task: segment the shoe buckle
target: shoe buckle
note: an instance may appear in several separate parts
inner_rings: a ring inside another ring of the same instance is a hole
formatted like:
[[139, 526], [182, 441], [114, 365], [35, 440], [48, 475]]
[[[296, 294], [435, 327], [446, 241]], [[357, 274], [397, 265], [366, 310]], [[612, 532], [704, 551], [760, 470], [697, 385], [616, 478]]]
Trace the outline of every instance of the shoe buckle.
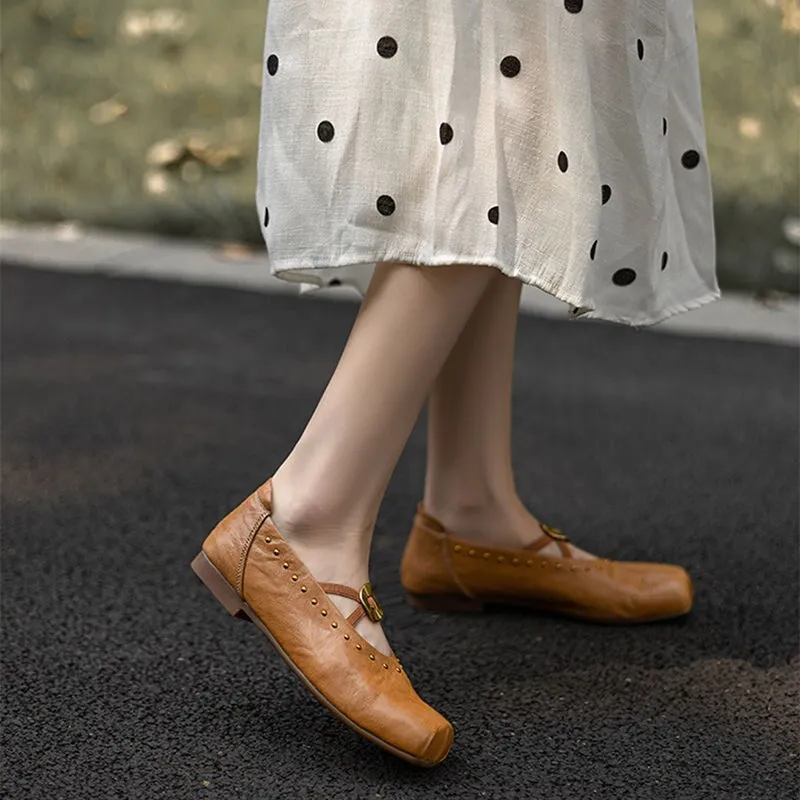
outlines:
[[374, 593], [371, 583], [367, 582], [359, 589], [359, 600], [365, 611], [369, 619], [373, 622], [380, 622], [384, 616], [384, 612]]
[[555, 540], [567, 542], [569, 540], [566, 534], [562, 531], [558, 529], [542, 523], [541, 522], [540, 526], [549, 537]]

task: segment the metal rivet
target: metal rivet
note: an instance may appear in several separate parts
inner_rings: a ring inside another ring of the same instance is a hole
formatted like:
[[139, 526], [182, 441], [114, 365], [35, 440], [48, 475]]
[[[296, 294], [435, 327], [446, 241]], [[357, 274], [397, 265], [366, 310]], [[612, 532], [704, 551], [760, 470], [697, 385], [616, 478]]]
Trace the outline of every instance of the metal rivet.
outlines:
[[469, 557], [470, 556], [474, 556], [476, 551], [474, 549], [470, 549], [468, 552]]
[[284, 569], [288, 569], [289, 567], [289, 566], [288, 562], [284, 562], [282, 566], [283, 566]]
[[400, 667], [396, 667], [396, 670], [398, 673], [402, 671], [401, 670]]
[[497, 559], [498, 562], [501, 562], [505, 560], [505, 557], [501, 555], [502, 556], [498, 556]]
[[316, 598], [312, 598], [311, 602], [313, 606], [314, 605], [317, 605], [318, 601]]
[[331, 623], [331, 627], [335, 629], [338, 628], [338, 623], [334, 621], [334, 622]]
[[516, 565], [520, 563], [520, 561], [518, 558], [514, 558], [512, 561], [512, 564]]
[[382, 665], [384, 669], [388, 669], [388, 665], [387, 663], [383, 663], [383, 665]]
[[555, 568], [560, 570], [562, 568], [562, 564], [559, 562], [558, 561], [555, 565]]
[[528, 566], [532, 566], [533, 562], [533, 560], [532, 559], [528, 559], [526, 562], [526, 563]]
[[327, 612], [328, 613], [326, 609], [322, 609], [321, 611], [321, 615], [323, 616], [327, 616]]
[[459, 552], [461, 552], [462, 548], [460, 545], [455, 545], [454, 547], [454, 551], [458, 553]]
[[375, 660], [375, 658], [374, 654], [370, 654], [369, 656], [370, 660]]
[[356, 644], [356, 649], [358, 650], [362, 650], [362, 646], [360, 644]]
[[491, 554], [487, 552], [486, 551], [483, 555], [483, 558], [487, 559], [490, 558]]
[[296, 582], [298, 580], [298, 576], [295, 574], [293, 575], [292, 575], [291, 579]]
[[302, 593], [306, 593], [307, 591], [307, 587], [303, 585], [300, 589]]
[[272, 542], [271, 537], [267, 537], [269, 536], [265, 537], [265, 542], [268, 544]]
[[575, 572], [578, 569], [576, 565], [575, 567], [574, 564], [571, 568], [571, 571]]
[[344, 639], [347, 640], [351, 639], [350, 638], [350, 635], [346, 633], [344, 635]]
[[273, 554], [277, 556], [278, 556], [280, 551], [277, 548], [273, 550]]

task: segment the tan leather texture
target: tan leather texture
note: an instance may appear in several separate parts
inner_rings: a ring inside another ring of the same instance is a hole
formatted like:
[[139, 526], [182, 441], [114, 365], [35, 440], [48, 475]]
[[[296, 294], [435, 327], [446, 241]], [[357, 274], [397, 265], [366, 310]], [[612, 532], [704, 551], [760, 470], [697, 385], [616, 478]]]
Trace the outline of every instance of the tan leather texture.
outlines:
[[488, 547], [462, 539], [447, 531], [441, 523], [425, 512], [420, 502], [401, 563], [401, 581], [414, 600], [416, 606], [433, 610], [447, 610], [447, 601], [466, 598], [477, 603], [495, 603], [525, 605], [586, 620], [601, 622], [634, 622], [668, 618], [688, 613], [694, 600], [691, 578], [684, 569], [674, 565], [638, 562], [618, 562], [605, 559], [575, 559], [565, 542], [559, 541], [560, 557], [541, 556], [537, 551], [540, 541], [525, 549], [507, 549]]
[[223, 519], [204, 541], [203, 551], [260, 620], [301, 673], [344, 717], [382, 742], [426, 764], [439, 763], [449, 751], [454, 733], [449, 722], [418, 696], [395, 655], [387, 656], [371, 646], [349, 623], [278, 531], [269, 516], [271, 485], [269, 480]]

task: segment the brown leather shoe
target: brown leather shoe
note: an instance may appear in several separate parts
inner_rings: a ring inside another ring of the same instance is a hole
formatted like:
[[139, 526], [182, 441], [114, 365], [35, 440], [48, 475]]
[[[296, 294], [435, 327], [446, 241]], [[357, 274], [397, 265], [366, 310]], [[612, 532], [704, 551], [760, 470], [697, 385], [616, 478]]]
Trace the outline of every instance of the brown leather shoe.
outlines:
[[[542, 524], [544, 535], [525, 549], [506, 549], [484, 546], [459, 538], [448, 532], [440, 522], [425, 512], [420, 501], [402, 562], [401, 579], [411, 606], [428, 611], [482, 611], [487, 603], [522, 605], [594, 622], [647, 622], [688, 614], [693, 602], [692, 582], [686, 571], [678, 566], [652, 563], [616, 562], [605, 559], [574, 559], [565, 534], [557, 529]], [[537, 552], [555, 540], [561, 552], [561, 558], [539, 556]]]
[[[271, 478], [221, 521], [204, 541], [201, 551], [190, 566], [230, 614], [252, 620], [322, 705], [362, 736], [404, 760], [422, 766], [433, 766], [443, 761], [452, 744], [453, 730], [449, 722], [418, 696], [395, 655], [387, 656], [373, 647], [353, 628], [364, 615], [377, 622], [384, 615], [368, 583], [358, 591], [338, 584], [318, 584], [275, 527], [270, 516]], [[332, 594], [348, 597], [361, 604], [346, 619], [327, 595]]]

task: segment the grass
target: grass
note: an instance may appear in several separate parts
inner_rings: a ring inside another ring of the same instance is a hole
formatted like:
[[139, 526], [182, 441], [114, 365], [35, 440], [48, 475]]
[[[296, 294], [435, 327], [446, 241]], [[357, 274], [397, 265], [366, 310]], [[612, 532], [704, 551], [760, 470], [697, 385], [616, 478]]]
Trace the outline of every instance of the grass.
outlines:
[[[156, 0], [129, 0], [112, 3], [95, 0], [5, 0], [2, 11], [2, 72], [0, 76], [0, 210], [4, 218], [27, 220], [78, 220], [97, 225], [262, 244], [254, 204], [259, 91], [266, 3], [231, 6], [210, 0], [171, 0], [168, 14]], [[800, 79], [797, 0], [697, 0], [696, 7], [710, 161], [714, 178], [720, 279], [726, 287], [798, 291], [798, 249], [786, 238], [786, 219], [798, 216]], [[164, 172], [147, 165], [147, 153], [155, 142], [194, 135], [203, 137], [209, 146], [224, 145], [242, 154], [219, 170], [190, 156]], [[155, 21], [162, 32], [136, 36]], [[163, 10], [159, 17], [140, 16]]]

